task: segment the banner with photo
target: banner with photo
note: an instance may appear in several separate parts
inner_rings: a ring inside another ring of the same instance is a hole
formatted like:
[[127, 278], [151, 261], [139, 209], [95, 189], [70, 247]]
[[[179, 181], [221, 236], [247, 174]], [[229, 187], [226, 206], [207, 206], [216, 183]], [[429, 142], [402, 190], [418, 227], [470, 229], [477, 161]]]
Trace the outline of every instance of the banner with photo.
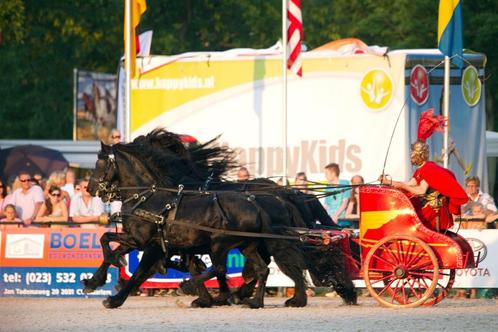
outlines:
[[116, 127], [117, 117], [116, 97], [117, 93], [117, 76], [113, 74], [99, 73], [77, 70], [75, 70], [75, 92], [74, 131], [73, 135], [75, 140], [100, 140], [107, 142], [110, 131]]

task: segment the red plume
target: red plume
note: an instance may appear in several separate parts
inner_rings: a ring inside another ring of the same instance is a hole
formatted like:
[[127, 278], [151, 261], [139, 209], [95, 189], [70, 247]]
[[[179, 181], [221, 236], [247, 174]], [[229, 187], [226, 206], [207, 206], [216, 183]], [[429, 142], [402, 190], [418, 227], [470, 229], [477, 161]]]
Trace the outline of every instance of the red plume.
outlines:
[[440, 115], [433, 115], [434, 110], [435, 109], [431, 108], [421, 113], [419, 121], [418, 128], [417, 136], [419, 141], [425, 142], [427, 138], [429, 138], [435, 131], [442, 132], [444, 127], [446, 126], [447, 120], [444, 116]]

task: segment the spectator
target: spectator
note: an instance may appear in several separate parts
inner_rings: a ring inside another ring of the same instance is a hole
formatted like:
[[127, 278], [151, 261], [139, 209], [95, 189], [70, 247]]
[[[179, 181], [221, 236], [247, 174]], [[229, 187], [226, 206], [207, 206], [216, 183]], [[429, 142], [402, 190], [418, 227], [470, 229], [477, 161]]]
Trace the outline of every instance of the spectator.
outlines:
[[[49, 198], [48, 191], [51, 187], [56, 186], [60, 188], [64, 187], [66, 183], [66, 174], [62, 171], [56, 171], [52, 173], [51, 173], [48, 180], [47, 181], [45, 189], [45, 198]], [[68, 192], [61, 189], [58, 190], [61, 190], [62, 195], [62, 199], [66, 205], [68, 207], [69, 207], [71, 198]]]
[[[92, 197], [87, 190], [88, 186], [88, 179], [86, 178], [79, 181], [78, 183], [80, 187], [80, 193], [76, 194], [71, 202], [69, 214], [73, 222], [78, 223], [94, 222], [98, 222], [100, 218], [104, 213], [104, 205], [100, 198], [96, 197]], [[95, 225], [87, 224], [80, 226], [83, 228], [95, 228]]]
[[22, 188], [17, 189], [13, 192], [12, 199], [11, 203], [15, 206], [17, 214], [25, 224], [29, 224], [33, 221], [37, 214], [40, 208], [44, 201], [44, 197], [42, 189], [37, 185], [33, 185], [31, 182], [31, 177], [29, 173], [23, 171], [19, 173], [18, 178]]
[[75, 173], [72, 169], [68, 169], [65, 173], [65, 184], [60, 188], [65, 191], [69, 194], [70, 199], [72, 199], [75, 193]]
[[68, 212], [66, 204], [62, 200], [62, 192], [60, 188], [56, 186], [50, 186], [48, 193], [49, 197], [45, 201], [38, 212], [36, 217], [36, 221], [44, 222], [57, 221], [68, 221]]
[[310, 194], [310, 192], [307, 188], [308, 182], [307, 177], [305, 172], [298, 172], [295, 177], [294, 186], [294, 187], [300, 191], [305, 194]]
[[345, 217], [346, 210], [348, 203], [350, 194], [350, 190], [346, 188], [350, 183], [346, 180], [339, 179], [340, 171], [339, 165], [336, 163], [330, 163], [325, 166], [325, 175], [327, 182], [329, 186], [325, 191], [333, 194], [325, 197], [324, 205], [333, 222], [341, 226], [340, 219]]
[[114, 128], [113, 130], [112, 128], [109, 139], [109, 143], [110, 145], [114, 145], [120, 143], [121, 143], [121, 139], [122, 137], [120, 131], [116, 128]]
[[20, 227], [19, 221], [20, 223], [21, 221], [22, 220], [18, 218], [16, 212], [15, 206], [11, 204], [7, 204], [4, 209], [5, 217], [3, 217], [0, 221], [1, 222], [8, 223], [6, 222], [18, 223], [15, 225], [8, 225], [2, 224], [0, 229], [11, 228], [16, 228]]
[[364, 180], [362, 176], [358, 175], [354, 175], [351, 179], [351, 183], [353, 187], [353, 190], [352, 190], [347, 208], [345, 217], [349, 219], [359, 219], [359, 186], [363, 184], [364, 184]]
[[2, 180], [0, 180], [0, 218], [4, 217], [5, 216], [4, 211], [5, 208], [8, 203], [7, 193], [7, 189]]
[[481, 203], [471, 202], [469, 205], [470, 212], [462, 218], [465, 219], [471, 219], [473, 220], [463, 221], [462, 224], [462, 228], [467, 229], [478, 229], [495, 228], [495, 222], [498, 218], [498, 213], [494, 213], [487, 210], [484, 207]]
[[34, 173], [32, 177], [32, 182], [35, 184], [40, 186], [41, 188], [41, 182], [43, 178], [42, 174], [38, 172], [36, 173]]
[[16, 190], [22, 187], [21, 185], [21, 181], [19, 180], [19, 176], [17, 176], [11, 181], [10, 186], [10, 193], [9, 190], [7, 191], [9, 194], [13, 194]]
[[248, 181], [250, 176], [248, 169], [245, 167], [241, 167], [238, 169], [237, 176], [237, 181], [240, 182]]
[[479, 177], [475, 176], [470, 176], [465, 179], [465, 190], [470, 200], [467, 204], [462, 207], [462, 215], [471, 215], [471, 209], [475, 205], [471, 203], [479, 203], [483, 206], [487, 215], [490, 212], [494, 213], [498, 210], [493, 199], [489, 194], [483, 193], [480, 189], [480, 181]]

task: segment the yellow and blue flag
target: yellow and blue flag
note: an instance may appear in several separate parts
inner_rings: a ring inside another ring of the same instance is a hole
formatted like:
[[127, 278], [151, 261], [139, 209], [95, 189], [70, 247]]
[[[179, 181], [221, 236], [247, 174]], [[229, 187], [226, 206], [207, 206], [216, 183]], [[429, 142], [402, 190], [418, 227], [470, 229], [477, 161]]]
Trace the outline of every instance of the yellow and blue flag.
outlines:
[[139, 24], [141, 16], [146, 10], [147, 8], [146, 0], [131, 0], [131, 29], [130, 33], [131, 47], [131, 55], [130, 59], [126, 59], [126, 35], [127, 37], [126, 23], [127, 19], [125, 10], [124, 30], [125, 50], [125, 61], [131, 61], [131, 72], [130, 77], [134, 78], [136, 74], [135, 64], [136, 62], [136, 54], [140, 52], [140, 49], [138, 37], [136, 34], [136, 29]]
[[440, 0], [439, 5], [438, 32], [438, 47], [443, 54], [452, 58], [452, 62], [461, 68], [463, 65], [463, 32], [461, 0]]

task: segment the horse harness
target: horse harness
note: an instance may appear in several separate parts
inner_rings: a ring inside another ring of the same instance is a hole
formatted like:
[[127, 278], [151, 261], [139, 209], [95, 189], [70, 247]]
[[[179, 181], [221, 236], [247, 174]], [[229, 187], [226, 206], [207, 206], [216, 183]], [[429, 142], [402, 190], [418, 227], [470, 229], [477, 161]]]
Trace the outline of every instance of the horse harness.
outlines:
[[[298, 241], [315, 245], [320, 244], [328, 245], [342, 240], [347, 235], [331, 236], [326, 232], [316, 231], [305, 229], [291, 228], [300, 235], [287, 235], [229, 230], [200, 225], [179, 220], [176, 220], [177, 212], [185, 193], [184, 186], [179, 184], [177, 193], [171, 202], [167, 203], [158, 213], [139, 208], [139, 206], [148, 200], [158, 189], [153, 185], [149, 188], [139, 193], [135, 194], [123, 202], [123, 206], [130, 201], [136, 200], [137, 202], [133, 205], [129, 211], [113, 214], [110, 219], [118, 223], [122, 216], [132, 216], [137, 217], [146, 222], [152, 223], [156, 225], [158, 234], [160, 237], [161, 247], [164, 253], [167, 253], [167, 246], [169, 242], [165, 236], [169, 232], [169, 228], [174, 225], [187, 227], [191, 229], [218, 234], [245, 237], [263, 238]], [[198, 194], [213, 195], [213, 200], [218, 211], [224, 223], [228, 224], [229, 220], [219, 201], [217, 193], [212, 193], [201, 191]], [[247, 200], [254, 204], [259, 210], [260, 208], [253, 194], [247, 193]]]

